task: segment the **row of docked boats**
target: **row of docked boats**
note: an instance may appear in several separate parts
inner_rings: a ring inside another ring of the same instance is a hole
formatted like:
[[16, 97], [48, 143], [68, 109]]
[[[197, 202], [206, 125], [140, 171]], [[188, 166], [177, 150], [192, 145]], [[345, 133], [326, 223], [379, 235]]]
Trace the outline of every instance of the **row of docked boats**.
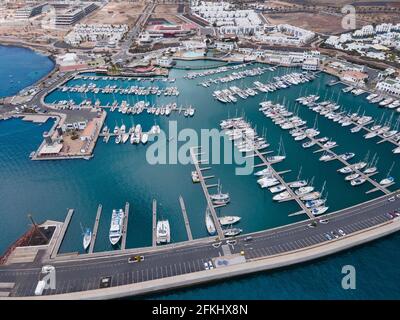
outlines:
[[209, 69], [203, 71], [197, 72], [189, 72], [183, 77], [186, 79], [195, 79], [199, 77], [209, 76], [233, 70], [237, 70], [248, 66], [250, 64], [246, 63], [241, 63], [243, 64], [239, 64], [228, 66], [222, 66], [217, 68]]
[[149, 114], [152, 114], [158, 116], [169, 116], [173, 112], [177, 112], [184, 115], [186, 117], [190, 117], [194, 116], [195, 112], [195, 108], [191, 105], [177, 107], [177, 103], [170, 103], [160, 106], [150, 105], [149, 101], [138, 101], [132, 106], [124, 100], [119, 105], [116, 100], [110, 107], [111, 112], [117, 111], [123, 114], [130, 114], [134, 115], [136, 114], [140, 114], [145, 111]]
[[391, 109], [396, 109], [397, 112], [400, 112], [400, 100], [389, 97], [387, 97], [373, 93], [370, 93], [366, 98], [368, 102], [377, 104], [381, 107], [383, 107]]
[[[233, 141], [234, 145], [240, 152], [244, 153], [248, 153], [253, 152], [256, 150], [260, 151], [267, 148], [269, 145], [265, 139], [265, 138], [258, 136], [256, 131], [252, 128], [250, 124], [240, 117], [241, 118], [235, 118], [224, 120], [220, 122], [220, 126], [224, 133], [228, 138], [229, 140]], [[269, 160], [275, 163], [282, 161], [285, 158], [281, 156], [271, 156]]]
[[[343, 127], [353, 126], [350, 129], [351, 133], [356, 133], [362, 130], [368, 131], [364, 136], [365, 139], [370, 139], [377, 137], [390, 142], [396, 146], [392, 151], [395, 154], [400, 154], [400, 118], [397, 118], [393, 126], [391, 125], [393, 121], [393, 114], [385, 121], [383, 116], [378, 122], [370, 116], [364, 114], [366, 113], [360, 114], [359, 110], [356, 112], [346, 112], [341, 106], [336, 103], [329, 101], [316, 102], [319, 98], [318, 96], [312, 95], [310, 96], [301, 97], [295, 100], [301, 104], [308, 106], [309, 109], [339, 124]], [[370, 127], [369, 124], [373, 124]]]
[[237, 96], [243, 99], [246, 99], [250, 96], [254, 96], [261, 92], [265, 93], [287, 88], [291, 86], [311, 81], [311, 80], [315, 79], [315, 75], [311, 73], [305, 72], [302, 73], [294, 72], [286, 75], [274, 77], [272, 81], [268, 83], [262, 83], [258, 81], [254, 82], [255, 87], [251, 88], [240, 88], [236, 86], [232, 86], [229, 88], [219, 90], [215, 90], [212, 95], [217, 100], [223, 103], [233, 103], [237, 102]]
[[62, 86], [58, 88], [63, 92], [93, 93], [97, 94], [98, 93], [106, 94], [115, 93], [126, 95], [133, 95], [144, 96], [153, 95], [162, 96], [160, 95], [169, 96], [178, 96], [180, 93], [177, 87], [174, 86], [172, 87], [161, 88], [157, 86], [143, 87], [138, 86], [120, 87], [116, 85], [107, 85], [104, 87], [99, 87], [94, 83], [90, 83], [88, 84], [83, 84], [71, 86]]
[[356, 96], [358, 96], [365, 93], [366, 91], [360, 88], [358, 88], [351, 86], [349, 86], [344, 88], [343, 87], [342, 92], [346, 93], [350, 93], [349, 92], [355, 95]]
[[159, 81], [164, 82], [168, 82], [172, 83], [176, 81], [176, 79], [175, 78], [147, 77], [140, 77], [118, 76], [106, 76], [92, 75], [88, 75], [80, 74], [82, 75], [76, 75], [74, 79], [78, 79], [96, 81], [100, 80], [107, 81], [122, 81], [120, 80], [127, 81], [149, 82]]
[[263, 75], [267, 70], [271, 69], [267, 67], [255, 67], [257, 68], [248, 69], [236, 72], [231, 73], [231, 74], [216, 78], [206, 80], [206, 81], [198, 83], [204, 87], [208, 87], [212, 84], [227, 83], [238, 80], [244, 79], [250, 77], [258, 76]]
[[[383, 95], [384, 94], [374, 93], [370, 93], [366, 96], [366, 100], [370, 103], [374, 104], [378, 104], [379, 107], [382, 107], [392, 109], [396, 109], [397, 112], [400, 112], [400, 99], [397, 99]], [[349, 86], [350, 87], [343, 88], [342, 91], [346, 93], [350, 92], [357, 96], [366, 93], [366, 91], [362, 89]]]
[[[344, 127], [348, 125], [356, 125], [352, 128], [362, 128], [372, 121], [372, 117], [364, 115], [359, 115], [359, 113], [338, 113], [334, 112], [340, 108], [337, 104], [327, 101], [316, 103], [318, 97], [314, 95], [307, 97], [302, 97], [296, 100], [301, 104], [305, 104], [308, 105], [310, 109], [331, 120], [340, 124]], [[376, 166], [377, 161], [374, 157], [371, 162], [367, 160], [348, 165], [338, 170], [341, 174], [346, 174], [345, 181], [349, 181], [352, 187], [361, 185], [367, 181], [369, 177], [379, 172]], [[320, 161], [328, 161], [336, 159], [341, 159], [346, 162], [355, 157], [355, 153], [345, 153], [341, 155], [338, 155], [328, 150], [320, 157]], [[385, 187], [394, 183], [394, 178], [390, 174], [392, 167], [388, 172], [387, 176], [379, 181], [380, 185]], [[370, 134], [379, 128], [372, 125], [371, 130], [364, 136], [368, 139]], [[356, 130], [351, 130], [353, 133], [359, 131], [358, 129]], [[307, 103], [307, 101], [314, 101], [314, 103]]]
[[[124, 123], [120, 126], [116, 125], [113, 130], [113, 134], [115, 137], [115, 144], [124, 144], [129, 140], [131, 144], [140, 144], [138, 143], [146, 144], [148, 141], [150, 135], [154, 136], [159, 134], [161, 130], [159, 126], [155, 125], [147, 132], [143, 132], [142, 128], [140, 124], [133, 126], [127, 131]], [[105, 140], [110, 133], [109, 127], [105, 126], [102, 131], [105, 138]]]
[[[238, 222], [239, 222], [241, 218], [237, 216], [224, 216], [222, 217], [218, 217], [218, 220], [221, 226], [227, 226], [227, 228], [224, 228], [223, 231], [225, 237], [233, 237], [240, 234], [243, 230], [239, 228], [235, 227], [232, 225]], [[205, 213], [205, 223], [207, 231], [210, 236], [213, 236], [217, 234], [217, 232], [214, 221], [211, 211], [209, 207], [207, 207]]]

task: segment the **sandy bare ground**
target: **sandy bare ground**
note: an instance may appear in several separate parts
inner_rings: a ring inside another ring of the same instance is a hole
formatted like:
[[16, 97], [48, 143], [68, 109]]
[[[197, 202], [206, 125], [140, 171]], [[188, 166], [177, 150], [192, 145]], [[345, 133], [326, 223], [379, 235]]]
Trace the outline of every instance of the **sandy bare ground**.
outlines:
[[178, 12], [178, 5], [170, 4], [171, 5], [164, 4], [160, 4], [162, 5], [157, 5], [154, 11], [155, 14], [177, 14]]
[[141, 14], [143, 10], [145, 5], [143, 0], [139, 1], [131, 2], [132, 1], [111, 2], [98, 11], [93, 15], [83, 20], [82, 19], [82, 23], [93, 24], [127, 24], [130, 26], [134, 23], [137, 17]]
[[180, 24], [184, 22], [184, 21], [177, 16], [178, 12], [178, 5], [173, 5], [175, 4], [167, 5], [163, 4], [161, 5], [157, 5], [155, 9], [153, 14], [151, 16], [152, 19], [164, 19], [171, 23], [176, 24]]
[[[307, 29], [315, 32], [331, 34], [343, 32], [345, 31], [342, 27], [341, 23], [342, 17], [325, 14], [301, 13], [291, 13], [289, 14], [266, 14], [264, 15], [271, 24], [288, 24]], [[367, 23], [360, 20], [358, 24], [359, 28]]]
[[356, 4], [360, 2], [374, 4], [374, 3], [381, 4], [384, 2], [387, 3], [397, 2], [400, 0], [384, 0], [380, 1], [374, 0], [285, 0], [287, 1], [282, 1], [284, 2], [292, 4], [307, 5], [324, 5], [341, 6], [354, 3]]

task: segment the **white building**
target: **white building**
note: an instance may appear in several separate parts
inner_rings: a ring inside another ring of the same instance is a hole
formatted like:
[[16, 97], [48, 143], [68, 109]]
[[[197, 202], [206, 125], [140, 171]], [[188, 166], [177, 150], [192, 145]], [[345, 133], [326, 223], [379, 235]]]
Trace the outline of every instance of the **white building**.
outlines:
[[314, 58], [308, 58], [303, 61], [302, 68], [304, 70], [315, 71], [319, 69], [319, 67], [320, 59], [316, 57], [312, 57]]
[[286, 24], [280, 24], [275, 26], [265, 25], [263, 31], [264, 32], [259, 32], [254, 36], [255, 40], [268, 44], [275, 45], [285, 46], [286, 45], [297, 46], [301, 46], [311, 41], [314, 37], [315, 33], [307, 30]]
[[220, 2], [192, 1], [191, 9], [192, 13], [209, 22], [209, 24], [219, 28], [220, 33], [227, 34], [247, 35], [257, 32], [263, 24], [263, 22], [258, 14], [254, 10], [250, 9], [243, 10], [241, 9], [236, 9], [234, 5], [224, 1]]
[[100, 25], [92, 24], [89, 25], [85, 24], [77, 24], [73, 29], [64, 39], [65, 42], [71, 45], [76, 46], [83, 42], [87, 41], [92, 42], [100, 42], [109, 44], [110, 47], [115, 47], [116, 45], [128, 31], [128, 25], [114, 25], [104, 24]]
[[376, 88], [378, 90], [385, 93], [393, 95], [400, 96], [400, 78], [395, 78], [397, 79], [387, 79], [383, 81], [377, 83]]

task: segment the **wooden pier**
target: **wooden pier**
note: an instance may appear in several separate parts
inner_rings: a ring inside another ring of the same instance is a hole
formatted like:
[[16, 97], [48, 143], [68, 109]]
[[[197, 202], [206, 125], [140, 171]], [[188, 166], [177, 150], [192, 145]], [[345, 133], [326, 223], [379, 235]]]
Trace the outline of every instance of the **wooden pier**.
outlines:
[[179, 199], [180, 204], [184, 220], [185, 224], [185, 226], [188, 238], [189, 241], [193, 240], [193, 236], [192, 235], [188, 218], [184, 201], [182, 196], [180, 196]]
[[92, 237], [88, 252], [89, 254], [93, 253], [95, 245], [95, 242], [97, 238], [97, 235], [99, 224], [102, 211], [102, 206], [100, 203], [97, 210], [97, 212], [93, 229], [92, 233]]
[[154, 198], [153, 200], [152, 205], [152, 245], [154, 248], [157, 244], [157, 229], [156, 231], [157, 225], [157, 202]]
[[207, 201], [207, 204], [214, 222], [218, 236], [221, 240], [225, 238], [225, 236], [222, 230], [222, 228], [218, 218], [213, 204], [208, 191], [208, 188], [202, 174], [202, 171], [199, 165], [199, 162], [195, 154], [195, 148], [196, 150], [201, 148], [199, 145], [198, 147], [194, 147], [190, 148], [190, 154], [197, 173], [203, 190], [203, 192]]
[[74, 213], [74, 209], [69, 209], [64, 222], [62, 226], [62, 228], [58, 237], [55, 245], [53, 250], [51, 254], [51, 258], [55, 258], [57, 255], [59, 251], [61, 245], [64, 238], [69, 225], [71, 221], [72, 217]]
[[121, 249], [124, 250], [126, 249], [127, 234], [128, 228], [129, 209], [130, 205], [129, 202], [126, 202], [125, 207], [125, 215], [123, 224], [122, 233]]

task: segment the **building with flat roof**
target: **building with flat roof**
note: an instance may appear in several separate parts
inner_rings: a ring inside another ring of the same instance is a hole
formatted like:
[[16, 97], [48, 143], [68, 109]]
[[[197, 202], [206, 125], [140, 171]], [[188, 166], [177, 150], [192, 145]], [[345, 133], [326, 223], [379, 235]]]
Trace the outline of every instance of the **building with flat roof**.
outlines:
[[75, 6], [68, 9], [64, 11], [57, 11], [56, 14], [55, 22], [56, 26], [61, 27], [65, 27], [70, 26], [76, 23], [86, 16], [99, 8], [95, 3], [90, 3], [80, 6]]
[[43, 3], [32, 6], [26, 6], [15, 11], [15, 18], [18, 19], [28, 19], [32, 17], [36, 16], [42, 13], [42, 9], [47, 5], [48, 5], [48, 1]]
[[194, 33], [198, 30], [197, 29], [196, 25], [189, 23], [185, 24], [173, 25], [165, 25], [161, 24], [153, 25], [147, 28], [147, 32], [149, 36], [154, 38], [155, 37], [159, 38], [160, 37], [164, 38], [173, 37], [177, 37], [189, 35]]

